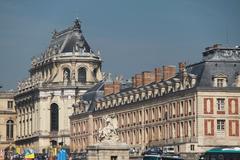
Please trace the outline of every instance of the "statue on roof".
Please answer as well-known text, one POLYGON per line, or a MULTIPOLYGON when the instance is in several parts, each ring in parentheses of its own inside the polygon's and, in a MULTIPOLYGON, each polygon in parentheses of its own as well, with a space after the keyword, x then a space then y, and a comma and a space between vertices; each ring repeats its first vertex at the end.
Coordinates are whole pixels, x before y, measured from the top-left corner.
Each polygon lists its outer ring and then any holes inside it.
POLYGON ((77 18, 76 19, 74 22, 74 28, 82 29, 81 28, 81 23, 80 25, 81 21, 77 18))

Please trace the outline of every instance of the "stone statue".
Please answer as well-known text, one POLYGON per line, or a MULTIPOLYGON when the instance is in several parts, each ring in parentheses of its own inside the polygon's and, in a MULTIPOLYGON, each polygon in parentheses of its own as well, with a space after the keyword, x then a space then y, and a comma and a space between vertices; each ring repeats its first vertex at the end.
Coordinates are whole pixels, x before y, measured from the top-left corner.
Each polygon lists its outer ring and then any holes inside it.
POLYGON ((119 140, 119 138, 117 134, 117 120, 115 114, 111 114, 113 115, 107 115, 103 117, 103 118, 105 122, 105 127, 99 130, 99 134, 98 139, 99 142, 118 142, 119 140))
POLYGON ((68 80, 69 78, 69 74, 67 70, 65 70, 64 73, 64 80, 68 80))

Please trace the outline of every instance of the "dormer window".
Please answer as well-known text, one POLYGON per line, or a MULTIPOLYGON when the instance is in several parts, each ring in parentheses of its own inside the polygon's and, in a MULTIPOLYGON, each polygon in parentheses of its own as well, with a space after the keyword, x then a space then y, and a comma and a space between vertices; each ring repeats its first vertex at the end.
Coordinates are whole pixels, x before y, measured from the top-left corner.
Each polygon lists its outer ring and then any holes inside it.
POLYGON ((213 86, 216 87, 226 87, 227 85, 227 76, 224 74, 220 74, 213 76, 213 86))
POLYGON ((219 79, 221 78, 217 79, 217 87, 224 87, 224 79, 219 79))

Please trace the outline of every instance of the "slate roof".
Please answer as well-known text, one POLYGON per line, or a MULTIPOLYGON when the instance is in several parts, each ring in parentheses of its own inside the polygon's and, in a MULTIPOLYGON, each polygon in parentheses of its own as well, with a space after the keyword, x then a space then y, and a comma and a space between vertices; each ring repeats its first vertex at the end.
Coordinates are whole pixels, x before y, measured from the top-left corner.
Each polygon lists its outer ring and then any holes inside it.
MULTIPOLYGON (((238 74, 240 74, 240 50, 236 53, 235 57, 223 58, 218 54, 222 54, 222 52, 218 52, 217 48, 216 50, 212 50, 208 53, 204 52, 203 55, 203 61, 187 66, 186 69, 187 72, 190 77, 192 76, 197 78, 197 81, 195 87, 201 88, 213 88, 213 78, 214 76, 223 75, 227 77, 227 87, 236 87, 234 85, 237 73, 238 74), (239 56, 239 60, 235 58, 239 56)), ((82 100, 90 102, 90 106, 88 111, 94 111, 94 108, 96 104, 96 100, 104 97, 104 85, 105 81, 100 82, 90 89, 82 96, 82 100)), ((127 84, 122 86, 120 93, 130 91, 134 89, 131 85, 127 84)), ((170 81, 176 79, 180 79, 180 75, 178 72, 175 77, 173 77, 166 81, 170 81)), ((152 82, 146 86, 150 86, 156 84, 156 82, 152 82)), ((231 51, 235 49, 231 50, 227 49, 226 52, 231 51)), ((110 96, 112 95, 107 95, 110 96)))
POLYGON ((93 111, 95 106, 95 100, 104 96, 104 91, 103 93, 104 87, 104 81, 100 81, 100 82, 96 84, 96 85, 91 88, 81 96, 81 100, 86 101, 89 103, 90 103, 90 108, 89 106, 88 111, 93 111))
POLYGON ((197 87, 205 87, 203 88, 209 87, 213 87, 213 77, 221 74, 227 76, 227 87, 235 87, 234 85, 237 73, 238 75, 240 71, 240 53, 239 49, 223 49, 219 50, 217 47, 216 49, 210 50, 209 53, 204 52, 203 55, 203 60, 202 62, 187 66, 187 72, 190 73, 197 75, 197 87), (227 57, 222 57, 223 51, 222 53, 223 50, 225 54, 232 53, 236 53, 235 57, 233 57, 234 55, 229 54, 231 56, 227 57), (236 57, 239 56, 239 61, 236 57), (209 58, 205 56, 210 56, 210 58, 209 58))
POLYGON ((77 20, 74 22, 74 26, 72 26, 60 32, 54 31, 52 38, 52 39, 48 48, 48 50, 57 50, 58 54, 59 53, 73 52, 75 50, 81 49, 87 52, 91 53, 92 51, 88 43, 85 39, 82 33, 81 28, 80 22, 81 21, 77 20), (76 47, 77 45, 77 49, 76 47))

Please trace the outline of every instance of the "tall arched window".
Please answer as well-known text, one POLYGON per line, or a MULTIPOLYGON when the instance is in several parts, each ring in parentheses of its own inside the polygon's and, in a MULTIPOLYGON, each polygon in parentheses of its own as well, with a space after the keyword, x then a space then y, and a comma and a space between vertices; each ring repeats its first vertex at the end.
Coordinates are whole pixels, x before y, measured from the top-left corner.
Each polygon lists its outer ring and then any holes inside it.
POLYGON ((63 80, 70 80, 70 69, 68 68, 64 68, 63 71, 63 80))
POLYGON ((51 103, 50 112, 50 121, 51 119, 50 124, 50 131, 58 131, 59 129, 59 108, 57 104, 53 103, 52 105, 51 103))
POLYGON ((86 83, 86 69, 84 68, 80 68, 78 71, 78 81, 81 83, 86 83))
POLYGON ((94 78, 97 78, 97 70, 99 69, 95 68, 93 71, 94 78))
POLYGON ((6 124, 6 129, 7 127, 6 134, 7 139, 13 139, 13 127, 14 123, 13 120, 8 120, 6 124))

